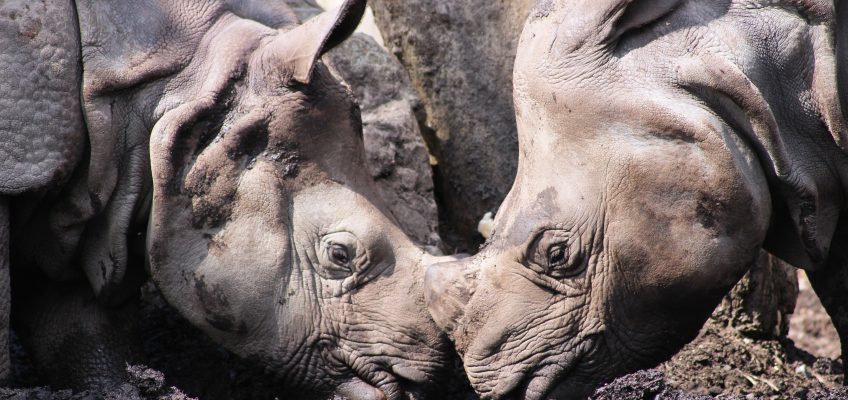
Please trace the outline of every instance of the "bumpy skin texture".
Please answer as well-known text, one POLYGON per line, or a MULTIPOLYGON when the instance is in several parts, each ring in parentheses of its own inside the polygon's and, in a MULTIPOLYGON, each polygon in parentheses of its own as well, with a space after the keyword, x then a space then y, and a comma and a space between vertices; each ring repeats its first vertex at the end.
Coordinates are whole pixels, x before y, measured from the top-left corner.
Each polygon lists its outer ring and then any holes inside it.
POLYGON ((20 0, 9 0, 0 4, 0 48, 4 49, 0 57, 0 129, 0 193, 8 195, 44 188, 68 177, 74 165, 82 157, 84 132, 79 97, 79 36, 72 3, 58 0, 35 2, 20 0), (52 135, 42 135, 49 130, 52 135))
MULTIPOLYGON (((56 194, 70 178, 75 167, 83 157, 85 132, 80 100, 79 32, 72 2, 47 0, 39 2, 9 0, 0 3, 0 68, 0 381, 9 377, 9 354, 7 348, 11 307, 10 258, 21 253, 10 250, 23 235, 20 228, 29 226, 40 199, 56 194)), ((67 255, 57 251, 51 256, 68 262, 67 255)), ((21 262, 21 270, 29 264, 21 262)))
MULTIPOLYGON (((541 0, 525 26, 516 61, 514 89, 520 148, 518 176, 496 219, 493 237, 476 257, 462 262, 430 266, 426 277, 427 297, 432 315, 456 343, 472 385, 483 398, 581 398, 598 383, 667 358, 692 338, 721 298, 744 273, 763 247, 800 267, 824 271, 844 262, 844 234, 835 235, 845 199, 845 123, 837 92, 833 3, 822 1, 747 1, 541 0)), ((848 299, 821 285, 835 305, 848 299)), ((832 273, 830 283, 845 288, 848 281, 832 273)))
POLYGON ((15 313, 13 320, 16 333, 27 349, 30 358, 38 368, 40 373, 53 387, 62 388, 74 387, 105 388, 118 386, 126 382, 126 363, 138 361, 140 339, 134 330, 138 314, 132 302, 120 307, 102 307, 85 282, 61 283, 35 279, 24 282, 21 276, 16 275, 14 301, 25 305, 16 304, 15 313))
MULTIPOLYGON (((137 276, 142 274, 146 223, 151 275, 171 305, 231 351, 262 363, 278 374, 287 392, 296 387, 316 396, 335 394, 358 399, 421 397, 437 384, 445 361, 446 339, 425 311, 421 278, 424 265, 435 261, 409 240, 385 208, 364 163, 360 113, 349 89, 330 73, 318 58, 352 33, 365 7, 365 1, 353 0, 300 26, 286 4, 260 1, 79 1, 75 2, 82 58, 68 61, 82 65, 82 81, 75 76, 66 92, 82 99, 76 118, 84 117, 87 136, 57 139, 61 144, 78 146, 83 155, 48 166, 63 173, 41 171, 48 165, 31 166, 34 176, 53 174, 53 180, 21 184, 12 201, 12 264, 24 279, 87 280, 91 293, 77 289, 54 289, 56 295, 32 298, 34 286, 23 287, 15 297, 26 303, 16 317, 34 339, 41 335, 38 358, 49 363, 67 349, 64 337, 74 339, 76 350, 118 334, 109 324, 122 321, 99 307, 122 304, 132 295, 137 276), (62 332, 54 316, 73 312, 72 326, 62 332)), ((71 376, 70 386, 89 385, 88 376, 71 376)), ((62 110, 34 92, 35 103, 62 110)), ((54 131, 44 127, 34 137, 52 139, 54 131)), ((5 136, 25 135, 12 129, 0 131, 5 136)), ((115 355, 104 363, 130 357, 115 355)))

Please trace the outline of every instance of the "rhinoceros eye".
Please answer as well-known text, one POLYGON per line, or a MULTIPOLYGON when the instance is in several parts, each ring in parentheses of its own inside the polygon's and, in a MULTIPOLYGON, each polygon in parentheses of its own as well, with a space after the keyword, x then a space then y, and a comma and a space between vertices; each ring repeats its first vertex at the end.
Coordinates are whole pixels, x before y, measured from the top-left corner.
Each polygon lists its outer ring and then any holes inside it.
POLYGON ((337 265, 343 267, 349 267, 350 258, 348 249, 344 246, 339 244, 334 244, 329 247, 330 256, 329 258, 337 265))
POLYGON ((548 230, 539 235, 534 242, 533 247, 529 253, 529 265, 538 272, 559 279, 571 277, 580 273, 584 265, 579 239, 568 231, 556 230, 548 230))
POLYGON ((322 276, 333 279, 340 279, 345 278, 353 274, 357 267, 365 264, 367 257, 363 254, 359 254, 357 250, 362 249, 357 238, 352 234, 348 232, 336 232, 325 235, 321 240, 318 254, 319 258, 319 271, 322 276))
POLYGON ((565 244, 561 243, 550 247, 547 253, 548 253, 547 267, 550 269, 561 265, 567 261, 567 248, 565 244))
POLYGON ((582 270, 584 266, 584 261, 582 256, 581 249, 577 246, 571 248, 565 243, 551 246, 548 253, 548 264, 546 272, 549 276, 559 279, 571 277, 578 275, 582 270))

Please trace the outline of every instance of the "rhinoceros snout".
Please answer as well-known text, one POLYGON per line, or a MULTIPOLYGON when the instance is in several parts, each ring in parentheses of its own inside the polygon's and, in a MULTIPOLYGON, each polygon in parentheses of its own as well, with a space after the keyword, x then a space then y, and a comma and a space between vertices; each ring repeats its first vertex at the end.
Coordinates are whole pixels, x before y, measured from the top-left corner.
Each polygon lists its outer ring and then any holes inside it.
POLYGON ((428 309, 435 323, 443 330, 449 334, 453 332, 458 320, 462 317, 465 307, 473 293, 476 286, 477 270, 469 263, 455 257, 453 261, 436 263, 428 266, 425 275, 424 294, 428 309))

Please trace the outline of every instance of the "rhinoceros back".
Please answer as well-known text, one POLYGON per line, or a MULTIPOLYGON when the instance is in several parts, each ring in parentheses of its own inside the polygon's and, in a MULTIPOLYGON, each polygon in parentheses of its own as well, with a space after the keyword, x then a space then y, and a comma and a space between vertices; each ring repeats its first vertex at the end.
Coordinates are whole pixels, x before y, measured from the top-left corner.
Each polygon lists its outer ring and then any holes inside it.
POLYGON ((0 195, 13 195, 53 186, 68 177, 83 154, 84 148, 84 127, 80 104, 80 86, 79 37, 72 2, 65 0, 50 0, 35 2, 24 0, 0 0, 0 195))

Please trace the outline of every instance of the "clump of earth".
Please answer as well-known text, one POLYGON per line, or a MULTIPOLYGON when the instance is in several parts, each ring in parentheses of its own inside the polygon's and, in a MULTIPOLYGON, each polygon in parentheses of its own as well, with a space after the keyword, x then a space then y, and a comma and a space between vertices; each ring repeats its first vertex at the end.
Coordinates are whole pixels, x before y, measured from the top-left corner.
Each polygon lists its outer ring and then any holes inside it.
MULTIPOLYGON (((842 362, 825 357, 816 357, 796 347, 792 341, 787 339, 767 340, 754 340, 744 336, 737 331, 708 324, 697 339, 685 347, 683 351, 660 367, 670 386, 697 393, 715 395, 727 394, 744 395, 754 398, 771 399, 786 398, 788 394, 795 398, 807 398, 808 393, 840 389, 842 385, 842 362)), ((842 398, 848 398, 848 392, 843 392, 842 398)))
MULTIPOLYGON (((651 369, 637 372, 620 378, 598 389, 590 399, 595 400, 707 400, 711 399, 742 400, 772 398, 771 396, 760 396, 754 393, 743 394, 721 394, 714 396, 697 392, 682 390, 670 383, 661 369, 651 369)), ((834 389, 802 389, 792 393, 783 393, 772 397, 774 398, 808 400, 843 400, 848 398, 848 389, 844 388, 834 389)))

